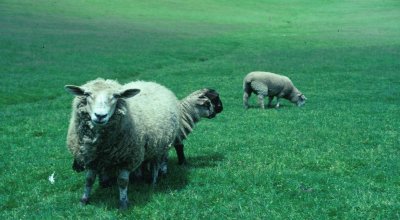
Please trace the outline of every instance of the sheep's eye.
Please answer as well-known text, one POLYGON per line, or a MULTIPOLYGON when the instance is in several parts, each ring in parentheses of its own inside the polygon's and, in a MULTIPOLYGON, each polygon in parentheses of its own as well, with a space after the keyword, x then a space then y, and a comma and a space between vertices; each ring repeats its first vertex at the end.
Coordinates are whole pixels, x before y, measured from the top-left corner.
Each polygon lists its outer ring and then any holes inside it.
POLYGON ((112 98, 116 99, 121 98, 121 95, 119 94, 114 94, 113 93, 112 98))
POLYGON ((89 92, 84 92, 83 95, 87 97, 90 97, 91 95, 91 93, 89 92))

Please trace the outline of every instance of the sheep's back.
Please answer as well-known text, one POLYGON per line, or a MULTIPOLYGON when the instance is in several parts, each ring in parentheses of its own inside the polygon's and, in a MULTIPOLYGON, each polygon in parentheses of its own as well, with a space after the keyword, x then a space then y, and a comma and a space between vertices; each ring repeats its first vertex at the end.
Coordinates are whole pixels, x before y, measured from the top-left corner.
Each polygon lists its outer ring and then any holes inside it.
POLYGON ((274 96, 276 95, 290 93, 293 87, 293 85, 291 81, 288 77, 268 72, 255 71, 250 73, 245 77, 244 82, 250 83, 253 82, 260 82, 267 86, 268 88, 268 95, 272 95, 274 96))
POLYGON ((137 127, 138 135, 146 141, 146 152, 145 159, 149 159, 154 157, 163 155, 176 136, 179 129, 179 120, 180 112, 178 99, 176 97, 170 90, 163 86, 153 82, 138 81, 125 84, 123 89, 132 88, 140 89, 140 93, 134 97, 127 100, 132 118, 134 120, 137 127))

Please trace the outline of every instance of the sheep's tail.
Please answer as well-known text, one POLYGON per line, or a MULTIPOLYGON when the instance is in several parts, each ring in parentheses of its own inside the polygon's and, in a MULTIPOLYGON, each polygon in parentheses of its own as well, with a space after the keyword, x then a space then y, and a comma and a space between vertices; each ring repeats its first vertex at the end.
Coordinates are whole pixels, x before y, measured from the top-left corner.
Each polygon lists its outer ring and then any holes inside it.
POLYGON ((252 88, 251 85, 251 81, 250 81, 245 78, 243 81, 243 91, 247 93, 251 93, 252 88))

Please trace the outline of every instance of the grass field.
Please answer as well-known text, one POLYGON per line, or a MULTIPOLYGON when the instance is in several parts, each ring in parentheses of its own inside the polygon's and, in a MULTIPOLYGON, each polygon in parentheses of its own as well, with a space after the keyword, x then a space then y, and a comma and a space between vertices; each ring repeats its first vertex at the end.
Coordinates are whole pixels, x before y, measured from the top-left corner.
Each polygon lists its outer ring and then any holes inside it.
POLYGON ((234 0, 172 1, 90 0, 63 1, 45 0, 1 0, 0 8, 0 219, 84 219, 88 218, 105 219, 123 218, 156 219, 400 219, 400 2, 396 0, 333 1, 281 0, 256 1, 234 0), (91 204, 84 207, 79 205, 84 183, 84 175, 75 173, 71 168, 72 158, 66 147, 65 140, 71 108, 72 96, 65 92, 63 86, 67 84, 81 84, 98 77, 116 79, 122 83, 138 79, 155 81, 169 87, 180 99, 198 88, 211 87, 219 90, 225 109, 216 119, 201 121, 186 142, 187 166, 178 166, 175 152, 170 152, 169 175, 158 183, 154 188, 142 183, 132 183, 129 187, 129 195, 132 205, 127 212, 117 211, 118 189, 100 189, 96 182, 91 204), (242 104, 242 78, 252 70, 266 70, 287 75, 308 98, 306 106, 301 109, 284 100, 280 109, 262 110, 256 107, 256 100, 252 96, 250 110, 244 111, 242 104), (50 184, 47 177, 55 171, 55 184, 50 184))

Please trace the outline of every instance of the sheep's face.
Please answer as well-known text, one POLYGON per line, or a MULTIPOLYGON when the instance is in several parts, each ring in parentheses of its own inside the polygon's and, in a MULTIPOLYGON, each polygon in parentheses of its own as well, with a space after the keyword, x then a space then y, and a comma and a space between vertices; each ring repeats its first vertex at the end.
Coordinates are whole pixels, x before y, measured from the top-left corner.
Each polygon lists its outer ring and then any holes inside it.
POLYGON ((137 89, 128 89, 121 92, 117 92, 110 89, 106 89, 97 91, 92 91, 86 90, 81 87, 75 86, 65 86, 66 90, 74 95, 79 96, 86 99, 86 109, 90 117, 92 122, 96 125, 105 125, 109 120, 115 111, 118 100, 122 98, 129 98, 134 96, 141 91, 137 89))
POLYGON ((197 101, 196 104, 196 109, 200 117, 209 118, 213 118, 216 116, 216 112, 211 102, 208 98, 204 96, 200 96, 197 101))
POLYGON ((302 94, 300 94, 299 93, 298 98, 296 103, 298 107, 300 107, 304 105, 306 100, 308 99, 302 94))
POLYGON ((206 91, 205 95, 211 102, 215 109, 216 113, 218 113, 222 112, 223 108, 222 102, 219 96, 219 93, 213 89, 206 89, 206 91))
POLYGON ((217 115, 216 114, 220 113, 223 109, 222 103, 219 97, 219 95, 215 90, 209 89, 204 89, 204 94, 200 96, 199 97, 197 103, 197 108, 198 112, 201 117, 209 118, 209 119, 213 118, 217 115))

